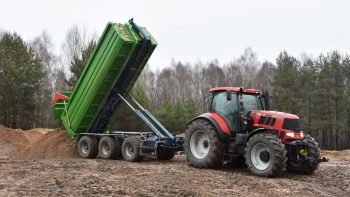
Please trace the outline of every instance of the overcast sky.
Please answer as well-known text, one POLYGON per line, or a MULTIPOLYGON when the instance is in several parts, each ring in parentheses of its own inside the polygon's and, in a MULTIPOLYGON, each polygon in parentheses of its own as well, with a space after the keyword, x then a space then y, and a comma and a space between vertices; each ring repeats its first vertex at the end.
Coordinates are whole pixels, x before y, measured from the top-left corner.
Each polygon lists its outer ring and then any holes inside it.
POLYGON ((75 24, 86 27, 88 31, 101 34, 108 21, 125 23, 129 19, 133 17, 138 25, 146 27, 156 39, 159 44, 150 60, 151 68, 160 68, 170 65, 171 59, 193 63, 199 60, 206 62, 216 58, 222 63, 228 62, 240 56, 246 47, 252 47, 257 54, 260 61, 268 60, 274 62, 279 53, 284 50, 298 57, 303 52, 316 56, 321 53, 326 53, 333 50, 338 50, 343 53, 350 53, 350 0, 215 0, 142 0, 136 1, 126 0, 122 1, 114 0, 97 1, 87 0, 33 0, 27 1, 9 0, 5 1, 0 0, 0 29, 17 32, 26 40, 30 40, 41 33, 44 29, 48 31, 58 53, 61 49, 61 44, 68 28, 75 24))

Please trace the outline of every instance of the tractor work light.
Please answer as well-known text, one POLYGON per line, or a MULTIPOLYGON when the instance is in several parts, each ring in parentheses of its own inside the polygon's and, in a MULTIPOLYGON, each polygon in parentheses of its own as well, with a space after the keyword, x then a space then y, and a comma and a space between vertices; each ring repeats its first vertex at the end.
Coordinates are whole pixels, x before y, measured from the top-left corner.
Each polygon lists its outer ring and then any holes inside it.
POLYGON ((293 132, 286 132, 286 134, 285 135, 289 137, 294 138, 294 136, 295 136, 293 132))

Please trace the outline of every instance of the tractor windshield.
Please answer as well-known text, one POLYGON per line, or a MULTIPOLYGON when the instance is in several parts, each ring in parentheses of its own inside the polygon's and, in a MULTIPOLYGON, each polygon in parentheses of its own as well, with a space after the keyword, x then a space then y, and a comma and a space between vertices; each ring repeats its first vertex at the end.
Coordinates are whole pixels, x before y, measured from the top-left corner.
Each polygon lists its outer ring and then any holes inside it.
POLYGON ((262 102, 260 96, 258 95, 243 94, 243 113, 246 117, 247 116, 249 111, 254 110, 262 110, 263 108, 262 102))

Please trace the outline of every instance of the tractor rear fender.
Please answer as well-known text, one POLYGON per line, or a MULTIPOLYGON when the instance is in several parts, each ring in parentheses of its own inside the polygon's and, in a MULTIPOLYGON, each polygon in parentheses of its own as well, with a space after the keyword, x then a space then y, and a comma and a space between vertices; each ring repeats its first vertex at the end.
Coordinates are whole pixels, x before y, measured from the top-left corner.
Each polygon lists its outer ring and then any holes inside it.
POLYGON ((194 121, 199 119, 203 119, 209 121, 216 129, 217 134, 219 135, 221 139, 226 140, 231 137, 232 137, 232 134, 226 122, 219 114, 215 113, 204 113, 191 120, 189 124, 187 125, 189 125, 194 121))
POLYGON ((262 128, 258 128, 249 133, 247 138, 246 139, 246 143, 248 142, 251 137, 259 133, 268 133, 274 135, 276 135, 277 137, 278 131, 270 129, 262 128))

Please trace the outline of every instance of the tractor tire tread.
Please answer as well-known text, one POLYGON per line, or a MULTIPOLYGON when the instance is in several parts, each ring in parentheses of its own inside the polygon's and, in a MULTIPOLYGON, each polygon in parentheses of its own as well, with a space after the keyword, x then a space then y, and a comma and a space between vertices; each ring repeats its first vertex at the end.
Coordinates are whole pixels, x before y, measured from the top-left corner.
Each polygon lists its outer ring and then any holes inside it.
POLYGON ((184 146, 187 161, 193 166, 199 168, 211 168, 213 169, 221 167, 222 163, 222 160, 224 152, 224 143, 220 138, 217 133, 215 128, 211 123, 206 120, 202 119, 199 119, 192 121, 188 126, 186 130, 186 134, 184 146), (211 139, 210 146, 211 147, 208 154, 205 158, 201 159, 198 159, 193 156, 190 149, 190 138, 192 135, 196 130, 196 128, 200 128, 205 131, 209 133, 210 139, 211 139))
POLYGON ((271 177, 275 177, 281 174, 285 171, 287 160, 287 153, 284 145, 281 141, 281 140, 270 134, 260 133, 251 137, 247 143, 245 149, 245 153, 244 155, 247 167, 253 174, 261 176, 271 177), (251 151, 252 147, 258 142, 266 143, 266 145, 273 151, 271 154, 271 158, 272 158, 270 166, 265 170, 264 171, 260 171, 253 166, 251 159, 251 151))

